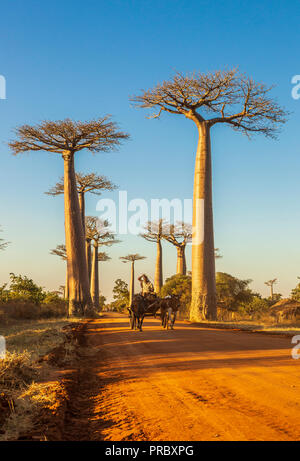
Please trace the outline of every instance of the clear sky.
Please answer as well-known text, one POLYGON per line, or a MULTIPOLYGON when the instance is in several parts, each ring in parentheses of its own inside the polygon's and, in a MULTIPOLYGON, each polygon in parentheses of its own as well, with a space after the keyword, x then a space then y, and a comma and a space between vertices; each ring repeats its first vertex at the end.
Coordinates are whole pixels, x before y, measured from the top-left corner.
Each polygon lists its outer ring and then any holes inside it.
MULTIPOLYGON (((12 0, 1 4, 0 55, 0 74, 6 77, 8 99, 0 101, 1 200, 0 205, 0 221, 3 231, 2 236, 11 242, 9 248, 0 254, 0 283, 7 282, 9 271, 27 275, 46 288, 55 289, 64 282, 64 264, 48 251, 64 241, 63 201, 61 197, 53 198, 44 194, 63 173, 63 160, 56 154, 32 153, 13 158, 6 144, 13 136, 13 129, 19 124, 67 118, 87 120, 109 113, 132 137, 116 153, 92 155, 85 151, 76 158, 77 171, 104 173, 132 198, 192 198, 196 131, 192 123, 179 116, 164 115, 160 120, 147 120, 145 112, 130 107, 129 96, 171 76, 174 71, 207 71, 239 66, 240 70, 269 85, 276 84, 273 94, 282 105, 292 113, 277 142, 259 136, 251 141, 227 127, 214 127, 212 134, 215 242, 223 257, 217 264, 217 269, 240 277, 253 279, 252 287, 267 296, 268 289, 263 282, 276 277, 280 280, 275 290, 287 295, 296 284, 300 269, 300 156, 299 129, 300 101, 291 98, 291 77, 300 73, 299 50, 299 32, 300 2, 293 0, 216 1, 210 0, 62 0, 12 0)), ((138 252, 148 257, 137 264, 137 271, 154 276, 155 247, 140 237, 122 237, 122 242, 108 250, 112 260, 101 264, 101 290, 109 297, 114 280, 119 277, 128 280, 130 266, 120 263, 119 256, 138 252)), ((176 263, 175 248, 165 244, 164 277, 174 274, 176 263)), ((92 195, 87 198, 87 214, 96 215, 97 197, 92 195)), ((117 192, 102 195, 108 198, 117 198, 117 192)), ((190 248, 187 262, 190 269, 190 248)))

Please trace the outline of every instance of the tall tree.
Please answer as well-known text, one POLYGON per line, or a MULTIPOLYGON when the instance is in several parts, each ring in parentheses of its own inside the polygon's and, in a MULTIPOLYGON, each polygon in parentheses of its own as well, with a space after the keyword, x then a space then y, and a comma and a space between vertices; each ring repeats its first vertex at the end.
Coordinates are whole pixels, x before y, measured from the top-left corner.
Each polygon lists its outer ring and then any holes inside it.
POLYGON ((120 258, 124 264, 130 262, 131 264, 131 277, 130 281, 129 298, 129 306, 131 306, 134 294, 134 289, 135 269, 135 261, 145 259, 145 257, 138 254, 130 254, 128 255, 120 258))
POLYGON ((277 278, 276 278, 265 282, 266 285, 270 287, 270 297, 272 301, 274 296, 273 290, 273 286, 277 283, 277 278))
POLYGON ((91 278, 90 291, 92 300, 94 307, 99 308, 99 261, 109 260, 109 257, 104 253, 99 253, 99 246, 110 246, 115 243, 119 242, 111 232, 109 227, 109 223, 92 216, 86 216, 86 228, 87 236, 93 243, 93 254, 91 262, 92 263, 91 272, 91 278))
MULTIPOLYGON (((98 175, 95 173, 90 173, 86 174, 77 172, 79 173, 75 173, 77 189, 79 201, 80 212, 85 232, 85 193, 91 193, 97 195, 101 195, 103 190, 112 190, 116 189, 116 185, 115 185, 106 177, 102 175, 98 175)), ((64 179, 63 177, 45 194, 55 196, 60 195, 64 193, 64 179)))
POLYGON ((131 99, 137 106, 155 110, 152 117, 159 118, 162 112, 181 115, 194 122, 198 131, 198 143, 195 166, 193 204, 192 276, 192 298, 190 316, 191 320, 198 321, 205 317, 216 318, 216 292, 214 244, 212 190, 211 142, 210 138, 211 128, 217 124, 226 124, 239 131, 249 136, 253 133, 261 133, 270 137, 274 137, 278 126, 285 122, 287 113, 275 102, 269 96, 270 89, 263 84, 257 82, 234 69, 210 73, 176 74, 173 78, 160 84, 152 89, 144 91, 131 99))
POLYGON ((106 116, 100 119, 88 122, 74 121, 67 119, 63 121, 45 121, 35 126, 24 125, 16 129, 17 140, 8 143, 14 154, 30 151, 43 151, 61 154, 64 161, 64 187, 65 221, 67 260, 70 290, 69 297, 69 311, 70 315, 83 312, 92 305, 90 295, 85 246, 84 231, 81 217, 76 183, 74 161, 75 154, 81 150, 86 149, 93 153, 102 151, 107 152, 112 150, 119 146, 122 141, 128 138, 128 134, 117 130, 117 125, 106 116))
POLYGON ((182 222, 176 224, 170 226, 170 233, 163 235, 163 238, 176 247, 177 251, 177 266, 176 273, 182 275, 186 275, 186 262, 185 251, 187 243, 191 242, 192 236, 192 225, 182 222))
POLYGON ((163 283, 162 255, 162 246, 161 242, 165 235, 169 234, 170 225, 167 224, 164 219, 160 219, 157 221, 149 221, 145 228, 146 232, 140 235, 148 241, 156 243, 157 249, 156 264, 155 268, 154 285, 154 290, 156 293, 160 293, 163 283))
MULTIPOLYGON (((63 244, 61 244, 56 246, 56 248, 51 250, 50 253, 51 254, 59 257, 64 261, 66 262, 67 260, 66 246, 63 244)), ((68 275, 67 264, 66 265, 66 279, 64 291, 64 298, 67 300, 69 297, 69 279, 68 275)))

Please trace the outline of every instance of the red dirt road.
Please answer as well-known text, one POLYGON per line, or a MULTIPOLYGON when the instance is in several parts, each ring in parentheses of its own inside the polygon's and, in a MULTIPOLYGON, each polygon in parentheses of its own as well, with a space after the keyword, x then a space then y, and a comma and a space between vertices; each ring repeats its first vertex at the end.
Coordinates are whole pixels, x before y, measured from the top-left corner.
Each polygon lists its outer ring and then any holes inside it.
POLYGON ((162 330, 158 320, 146 319, 143 332, 130 331, 127 317, 120 314, 105 314, 102 319, 89 322, 85 334, 90 355, 83 359, 72 399, 77 406, 66 423, 65 439, 109 440, 113 441, 130 440, 172 441, 231 440, 300 440, 300 360, 293 360, 291 356, 291 342, 289 338, 237 331, 195 327, 181 322, 176 323, 174 332, 162 330))

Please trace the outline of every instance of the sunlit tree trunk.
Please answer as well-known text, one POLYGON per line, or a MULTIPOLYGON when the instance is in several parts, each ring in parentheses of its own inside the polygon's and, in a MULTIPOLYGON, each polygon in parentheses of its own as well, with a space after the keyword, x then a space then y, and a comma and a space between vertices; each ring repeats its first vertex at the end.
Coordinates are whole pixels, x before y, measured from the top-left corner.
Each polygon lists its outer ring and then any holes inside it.
POLYGON ((88 271, 89 283, 91 283, 91 274, 92 262, 91 245, 91 239, 87 238, 86 239, 86 256, 88 271))
POLYGON ((160 293, 162 285, 163 285, 162 263, 162 251, 161 240, 157 240, 157 252, 156 263, 155 272, 154 285, 154 289, 155 293, 160 293))
POLYGON ((68 300, 69 298, 69 283, 68 270, 68 266, 66 263, 66 278, 65 287, 64 296, 65 300, 68 300))
POLYGON ((211 156, 210 131, 206 122, 199 122, 198 126, 199 134, 199 138, 196 156, 194 183, 193 206, 193 226, 192 249, 192 298, 190 314, 191 321, 198 321, 206 317, 212 319, 216 318, 216 293, 215 270, 214 240, 213 221, 212 198, 212 175, 211 156))
POLYGON ((85 235, 85 199, 83 191, 78 193, 79 204, 80 212, 82 222, 84 237, 85 235))
POLYGON ((182 275, 186 275, 186 267, 185 250, 185 246, 177 246, 177 272, 175 273, 182 275))
POLYGON ((99 308, 99 282, 98 261, 98 246, 97 242, 94 242, 93 255, 92 260, 91 281, 91 296, 94 307, 99 308))
POLYGON ((131 266, 131 277, 130 282, 129 299, 129 306, 131 306, 134 295, 134 278, 135 274, 134 269, 134 261, 132 261, 131 266))
POLYGON ((65 214, 65 224, 66 244, 69 285, 69 315, 80 314, 84 313, 84 309, 91 306, 91 301, 89 288, 88 274, 85 253, 85 246, 82 222, 79 205, 78 195, 76 185, 74 162, 74 155, 68 152, 63 155, 64 163, 64 192, 65 214))

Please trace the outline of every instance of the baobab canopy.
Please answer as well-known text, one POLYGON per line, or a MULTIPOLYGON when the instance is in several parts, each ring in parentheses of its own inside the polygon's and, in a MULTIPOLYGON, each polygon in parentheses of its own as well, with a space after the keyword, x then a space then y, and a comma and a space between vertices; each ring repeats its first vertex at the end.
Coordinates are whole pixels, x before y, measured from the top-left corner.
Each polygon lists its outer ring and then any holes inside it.
POLYGON ((284 123, 287 113, 273 100, 268 95, 272 88, 256 82, 251 77, 238 73, 237 69, 228 70, 205 73, 199 72, 185 75, 178 72, 169 80, 158 84, 153 88, 131 98, 134 103, 141 108, 156 109, 150 118, 159 118, 163 110, 173 114, 182 114, 198 123, 209 119, 209 126, 219 123, 226 123, 236 130, 240 130, 247 134, 254 132, 259 132, 274 138, 279 123, 284 123))
POLYGON ((8 143, 15 154, 35 150, 43 150, 62 154, 66 151, 75 152, 86 148, 92 152, 97 152, 102 151, 107 152, 119 146, 122 140, 128 139, 129 134, 119 131, 116 123, 111 121, 108 115, 98 119, 87 122, 75 121, 68 119, 56 121, 44 121, 35 126, 24 125, 15 129, 18 140, 8 143))

